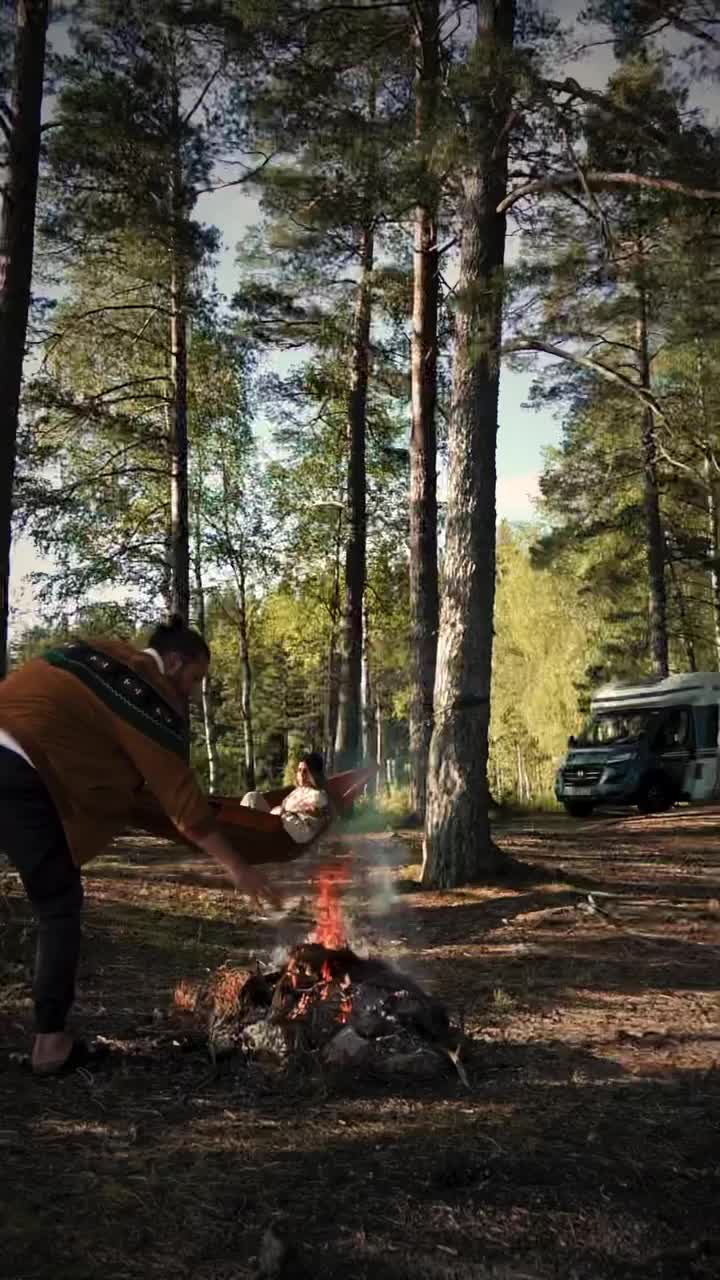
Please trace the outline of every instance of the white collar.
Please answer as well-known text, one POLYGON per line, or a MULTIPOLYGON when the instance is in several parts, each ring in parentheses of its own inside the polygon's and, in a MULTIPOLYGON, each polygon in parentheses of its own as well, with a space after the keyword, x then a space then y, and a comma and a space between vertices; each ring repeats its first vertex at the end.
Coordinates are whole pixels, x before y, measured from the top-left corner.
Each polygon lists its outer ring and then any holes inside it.
POLYGON ((142 651, 151 656, 154 660, 159 670, 160 674, 165 675, 165 665, 162 657, 154 648, 147 648, 142 651))

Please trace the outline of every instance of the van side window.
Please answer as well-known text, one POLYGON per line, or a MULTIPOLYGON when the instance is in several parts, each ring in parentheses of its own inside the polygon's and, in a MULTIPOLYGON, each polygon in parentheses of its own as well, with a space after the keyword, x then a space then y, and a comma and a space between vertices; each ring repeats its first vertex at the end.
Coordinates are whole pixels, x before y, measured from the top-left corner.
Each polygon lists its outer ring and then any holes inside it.
POLYGON ((718 706, 716 705, 699 706, 695 708, 695 718, 698 749, 703 750, 718 749, 718 706))
POLYGON ((691 743, 690 716, 688 710, 681 708, 671 710, 660 731, 658 743, 658 748, 661 752, 665 751, 670 752, 688 747, 691 743))

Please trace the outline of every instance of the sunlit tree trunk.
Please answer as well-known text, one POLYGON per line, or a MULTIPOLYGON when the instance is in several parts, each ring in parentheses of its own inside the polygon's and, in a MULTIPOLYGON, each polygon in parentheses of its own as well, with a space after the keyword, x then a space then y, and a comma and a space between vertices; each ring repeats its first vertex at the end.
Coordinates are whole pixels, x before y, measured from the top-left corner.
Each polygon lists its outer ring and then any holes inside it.
POLYGON ((424 822, 428 756, 431 737, 439 607, 437 547, 437 457, 436 424, 438 319, 438 184, 433 174, 432 151, 440 90, 439 0, 419 0, 415 8, 414 48, 416 60, 415 102, 415 139, 418 162, 418 201, 415 212, 411 352, 410 519, 410 622, 411 700, 410 713, 411 803, 420 822, 424 822))
POLYGON ((190 602, 190 564, 189 541, 187 364, 187 331, 186 268, 180 242, 180 234, 185 212, 180 144, 180 110, 179 91, 175 77, 174 86, 171 179, 171 193, 172 225, 170 275, 170 307, 169 434, 171 603, 172 611, 188 622, 190 602))
MULTIPOLYGON (((648 617, 651 660, 654 672, 661 676, 668 676, 668 661, 667 601, 665 579, 665 541, 660 506, 657 461, 657 444, 654 412, 648 407, 642 409, 641 437, 643 472, 643 487, 646 533, 646 554, 648 570, 648 617)), ((644 248, 641 234, 637 242, 638 273, 636 337, 640 386, 651 392, 651 368, 649 350, 647 290, 644 281, 644 248)))
POLYGON ((449 463, 444 578, 434 702, 434 729, 430 747, 423 883, 429 887, 450 887, 489 876, 503 864, 503 858, 490 836, 487 770, 495 577, 496 504, 496 448, 506 220, 496 210, 506 191, 511 98, 511 64, 514 27, 514 0, 478 0, 476 70, 480 82, 475 95, 469 143, 474 159, 464 173, 459 199, 461 229, 455 352, 449 436, 449 463))
POLYGON ((347 505, 344 623, 336 743, 336 763, 341 769, 351 767, 358 761, 361 747, 361 689, 363 610, 366 569, 366 422, 372 304, 372 276, 374 253, 374 235, 371 227, 365 227, 361 233, 359 249, 360 272, 354 316, 347 428, 348 440, 347 505))
POLYGON ((247 789, 254 790, 256 784, 255 761, 254 728, 252 709, 252 668, 250 658, 250 649, 247 607, 247 595, 244 571, 241 566, 238 578, 238 632, 240 655, 241 679, 241 711, 243 724, 244 746, 245 780, 247 789))
MULTIPOLYGON (((371 641, 368 615, 365 609, 363 628, 362 697, 362 728, 363 760, 370 768, 376 765, 377 734, 376 723, 376 706, 373 690, 371 641)), ((374 775, 367 786, 368 795, 374 794, 376 787, 376 780, 374 775)))
MULTIPOLYGON (((208 780, 210 794, 217 790, 217 732, 211 675, 209 673, 203 683, 202 694, 202 708, 204 736, 208 766, 208 780)), ((207 625, 206 618, 205 593, 202 570, 202 564, 199 533, 194 558, 197 625, 201 635, 205 638, 207 625)))

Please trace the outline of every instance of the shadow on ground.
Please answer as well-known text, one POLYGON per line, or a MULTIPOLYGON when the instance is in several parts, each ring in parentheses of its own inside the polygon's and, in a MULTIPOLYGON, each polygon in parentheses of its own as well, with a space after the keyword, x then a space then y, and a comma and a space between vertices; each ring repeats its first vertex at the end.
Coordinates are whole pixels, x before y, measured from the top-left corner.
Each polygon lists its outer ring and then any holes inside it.
MULTIPOLYGON (((268 1225, 295 1250, 282 1275, 361 1280, 533 1280, 689 1280, 720 1275, 718 1001, 720 929, 711 903, 719 865, 714 830, 683 821, 681 838, 666 824, 629 834, 619 823, 609 857, 606 832, 515 830, 504 838, 518 856, 584 868, 606 894, 613 921, 582 909, 588 896, 559 882, 516 892, 478 889, 451 895, 414 894, 394 905, 384 924, 388 954, 407 964, 463 1015, 474 1038, 468 1062, 469 1088, 451 1071, 433 1087, 410 1082, 388 1089, 365 1079, 298 1072, 282 1077, 236 1061, 214 1067, 201 1051, 182 1052, 181 1021, 169 1012, 174 985, 182 978, 201 978, 228 957, 240 964, 278 944, 278 927, 247 912, 212 873, 195 882, 187 854, 155 844, 115 850, 88 875, 87 937, 78 1012, 86 1029, 113 1037, 126 1053, 99 1076, 37 1083, 4 1056, 0 1073, 3 1274, 25 1280, 239 1280, 256 1275, 260 1240, 268 1225)), ((0 1023, 6 1048, 21 1048, 28 1034, 27 975, 31 944, 27 913, 12 877, 6 877, 7 896, 0 903, 0 1023)), ((367 889, 382 863, 400 864, 404 851, 358 837, 341 849, 367 889)), ((284 871, 288 891, 306 894, 320 860, 284 871)))

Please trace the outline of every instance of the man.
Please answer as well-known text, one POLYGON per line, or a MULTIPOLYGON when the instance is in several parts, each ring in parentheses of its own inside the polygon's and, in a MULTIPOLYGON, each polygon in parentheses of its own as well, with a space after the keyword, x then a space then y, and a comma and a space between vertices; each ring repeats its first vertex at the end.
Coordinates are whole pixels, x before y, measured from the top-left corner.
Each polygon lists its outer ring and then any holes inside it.
POLYGON ((186 704, 200 689, 209 667, 210 652, 202 637, 175 618, 155 629, 144 652, 120 641, 78 642, 60 646, 20 668, 0 684, 0 846, 19 873, 39 925, 34 982, 36 1032, 31 1061, 36 1074, 53 1075, 90 1062, 93 1052, 70 1036, 64 1027, 73 999, 80 945, 83 892, 79 869, 124 830, 135 796, 147 784, 177 828, 223 867, 241 893, 279 905, 280 899, 261 873, 246 864, 216 828, 214 816, 186 759, 186 704))

